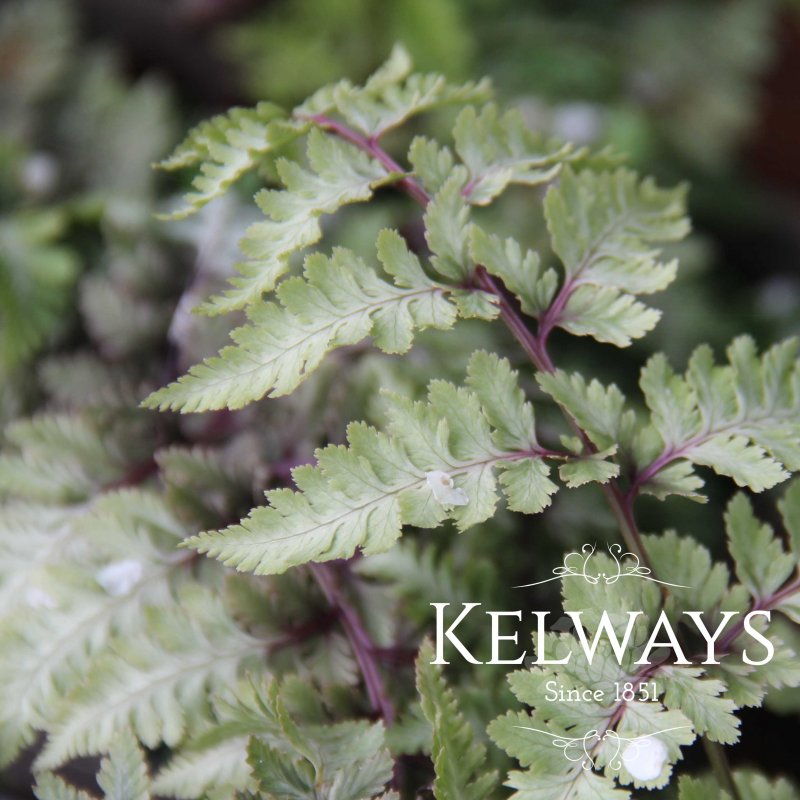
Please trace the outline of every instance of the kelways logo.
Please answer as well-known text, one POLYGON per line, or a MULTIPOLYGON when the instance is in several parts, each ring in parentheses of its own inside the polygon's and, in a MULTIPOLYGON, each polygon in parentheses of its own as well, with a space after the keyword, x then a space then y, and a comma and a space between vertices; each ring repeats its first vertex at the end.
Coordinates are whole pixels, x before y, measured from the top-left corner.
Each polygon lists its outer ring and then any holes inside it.
MULTIPOLYGON (((639 620, 648 616, 643 609, 632 609, 622 613, 603 610, 590 638, 581 611, 566 611, 581 651, 591 665, 603 641, 607 642, 619 665, 630 651, 636 648, 638 657, 632 662, 641 667, 670 660, 677 665, 701 664, 706 665, 721 664, 719 659, 730 655, 730 645, 745 633, 751 640, 741 652, 742 661, 751 667, 768 664, 774 656, 773 644, 756 626, 770 623, 770 610, 752 610, 744 615, 737 611, 724 611, 709 625, 702 611, 683 611, 682 615, 696 631, 704 645, 705 653, 689 658, 665 610, 661 610, 644 642, 635 641, 634 633, 639 620), (651 661, 654 651, 658 657, 651 661)), ((481 603, 465 603, 448 625, 451 603, 431 603, 436 613, 435 664, 446 664, 445 645, 448 641, 464 660, 472 664, 520 665, 529 655, 525 649, 511 658, 500 658, 500 648, 520 647, 520 625, 523 621, 522 610, 490 610, 481 612, 488 617, 491 659, 480 661, 458 637, 458 629, 466 620, 480 615, 481 603), (512 633, 500 633, 509 627, 517 627, 512 633)), ((594 545, 584 545, 581 551, 567 554, 562 566, 553 569, 553 578, 515 588, 526 588, 557 580, 581 579, 594 586, 611 585, 623 580, 636 579, 678 588, 690 587, 658 581, 633 553, 622 552, 621 545, 613 544, 607 547, 614 569, 592 569, 592 562, 596 557, 594 545)), ((563 665, 570 661, 574 653, 570 651, 560 659, 547 658, 545 632, 557 629, 548 625, 549 611, 533 611, 530 629, 534 643, 534 655, 530 663, 537 665, 563 665)), ((603 559, 601 567, 609 562, 603 559)))

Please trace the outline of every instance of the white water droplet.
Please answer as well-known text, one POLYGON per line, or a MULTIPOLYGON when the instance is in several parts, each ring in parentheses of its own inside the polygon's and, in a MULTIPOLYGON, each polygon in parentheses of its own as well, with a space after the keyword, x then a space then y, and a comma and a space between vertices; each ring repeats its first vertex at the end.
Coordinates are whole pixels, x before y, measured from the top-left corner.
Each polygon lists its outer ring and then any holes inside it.
POLYGON ((98 571, 95 576, 96 581, 112 596, 122 596, 128 594, 141 578, 143 573, 142 563, 133 559, 126 559, 109 564, 98 571))
POLYGON ((461 506, 465 505, 469 502, 469 498, 463 490, 454 486, 454 481, 448 473, 438 470, 426 473, 426 481, 432 492, 436 500, 444 506, 461 506))
POLYGON ((663 741, 655 737, 648 737, 630 742, 622 753, 622 760, 625 767, 632 777, 641 781, 650 781, 659 777, 668 758, 668 751, 663 741))

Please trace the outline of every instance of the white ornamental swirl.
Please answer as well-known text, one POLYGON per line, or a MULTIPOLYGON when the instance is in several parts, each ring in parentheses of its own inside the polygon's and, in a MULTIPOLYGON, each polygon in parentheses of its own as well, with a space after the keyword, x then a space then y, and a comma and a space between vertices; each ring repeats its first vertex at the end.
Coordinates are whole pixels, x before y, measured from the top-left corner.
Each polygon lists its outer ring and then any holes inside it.
POLYGON ((628 744, 628 748, 634 748, 638 751, 643 741, 662 734, 691 727, 693 726, 678 726, 635 737, 627 737, 621 736, 614 730, 607 730, 602 733, 597 729, 589 730, 581 737, 571 737, 556 735, 546 731, 532 727, 515 725, 514 728, 535 732, 550 737, 552 745, 564 751, 565 758, 572 763, 580 763, 584 770, 598 769, 593 752, 602 742, 610 742, 615 748, 613 754, 607 759, 606 766, 615 771, 622 769, 622 762, 619 756, 624 742, 628 744))
POLYGON ((544 580, 517 586, 513 588, 528 588, 567 578, 576 577, 582 578, 591 585, 597 585, 602 582, 606 585, 613 585, 623 578, 634 577, 667 586, 687 589, 692 587, 659 580, 652 576, 652 569, 641 565, 639 557, 631 552, 624 551, 620 544, 616 543, 607 546, 608 551, 615 564, 616 573, 592 572, 588 568, 596 549, 596 545, 584 544, 579 552, 571 552, 564 556, 563 565, 552 569, 553 577, 544 580), (623 560, 632 559, 633 563, 623 560), (580 564, 575 564, 576 558, 580 564))

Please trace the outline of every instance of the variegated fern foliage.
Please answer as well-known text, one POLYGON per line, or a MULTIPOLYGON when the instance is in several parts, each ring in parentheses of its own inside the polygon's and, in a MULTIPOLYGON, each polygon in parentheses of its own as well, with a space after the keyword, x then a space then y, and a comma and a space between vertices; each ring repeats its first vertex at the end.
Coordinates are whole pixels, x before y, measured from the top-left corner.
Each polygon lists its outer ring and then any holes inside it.
MULTIPOLYGON (((683 798, 789 798, 797 795, 787 781, 726 769, 723 747, 739 739, 738 708, 760 705, 768 689, 800 684, 793 623, 800 622, 800 483, 789 484, 778 503, 788 539, 757 519, 746 494, 775 488, 800 468, 800 371, 795 340, 759 352, 750 337, 736 338, 719 364, 708 346, 699 346, 681 373, 656 353, 641 368, 639 397, 555 363, 550 341, 555 330, 624 349, 653 329, 661 313, 642 299, 669 286, 678 267, 661 249, 688 235, 684 188, 666 189, 620 165, 618 157, 537 136, 518 111, 498 112, 485 82, 454 87, 437 75, 416 75, 401 48, 361 88, 344 82, 322 89, 290 114, 266 102, 201 123, 163 166, 197 170, 177 218, 195 214, 249 173, 267 184, 255 197, 261 215, 245 232, 235 276, 199 308, 210 317, 234 312, 240 321, 227 346, 136 406, 143 388, 166 377, 80 357, 49 361, 41 375, 53 411, 11 424, 0 461, 2 640, 0 752, 5 763, 46 734, 35 762, 39 800, 87 798, 53 772, 78 756, 104 755, 97 783, 106 797, 247 797, 342 800, 411 797, 427 783, 437 800, 509 796, 496 771, 508 765, 473 722, 494 717, 488 736, 520 764, 505 780, 520 800, 625 799, 640 787, 683 798), (663 581, 692 588, 564 583, 563 608, 584 611, 591 633, 601 609, 642 609, 650 627, 663 609, 677 622, 684 610, 770 610, 792 622, 769 633, 777 652, 769 666, 749 667, 734 658, 706 668, 665 663, 648 670, 610 658, 516 671, 509 678, 517 710, 491 670, 470 672, 459 688, 448 688, 424 638, 432 601, 478 600, 504 577, 491 570, 493 544, 464 562, 460 543, 500 537, 506 512, 538 516, 560 495, 590 484, 617 518, 621 542, 663 581), (424 392, 373 363, 373 385, 387 383, 370 424, 352 421, 343 440, 306 455, 291 448, 298 426, 319 425, 346 374, 371 345, 386 354, 406 354, 424 329, 437 329, 454 358, 470 343, 476 319, 486 347, 441 368, 464 375, 460 385, 434 376, 424 392), (733 572, 688 534, 640 535, 634 511, 639 496, 705 498, 699 468, 707 468, 740 486, 725 515, 733 572), (370 257, 331 242, 330 215, 393 191, 418 205, 424 239, 411 227, 381 229, 370 257), (541 691, 551 678, 574 688, 648 679, 658 684, 657 702, 552 704, 541 691), (665 730, 667 756, 657 777, 641 780, 615 759, 606 732, 642 737, 665 730), (599 730, 589 770, 525 730, 534 726, 559 738, 599 730), (539 204, 547 228, 532 221, 530 241, 508 236, 507 209, 517 202, 539 204), (702 737, 716 772, 671 780, 684 749, 702 737), (450 527, 464 534, 453 538, 453 556, 435 557, 428 529, 450 527), (454 120, 447 142, 419 133, 418 116, 436 111, 438 130, 454 120), (270 453, 270 463, 257 469, 253 447, 270 453), (156 408, 205 415, 187 418, 154 414, 156 408), (516 342, 501 356, 503 325, 516 342), (305 391, 322 374, 322 399, 305 391), (266 500, 252 509, 254 491, 267 487, 266 500), (413 756, 429 753, 434 770, 413 756), (407 668, 416 659, 416 689, 407 668)), ((528 550, 513 557, 545 575, 534 531, 528 550)), ((562 654, 575 645, 571 634, 551 633, 548 648, 562 654)), ((723 640, 727 655, 741 651, 740 627, 723 640)))

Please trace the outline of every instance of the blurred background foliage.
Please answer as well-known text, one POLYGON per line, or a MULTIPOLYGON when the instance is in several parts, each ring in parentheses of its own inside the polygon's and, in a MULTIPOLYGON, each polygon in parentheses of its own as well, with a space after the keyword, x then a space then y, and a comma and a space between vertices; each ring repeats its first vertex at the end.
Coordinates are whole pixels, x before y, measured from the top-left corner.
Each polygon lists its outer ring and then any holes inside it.
MULTIPOLYGON (((477 322, 452 339, 430 332, 402 361, 352 348, 332 361, 289 400, 263 402, 251 410, 174 419, 136 411, 137 400, 220 347, 236 318, 194 318, 190 310, 221 285, 235 261, 238 238, 254 216, 251 184, 183 223, 162 223, 153 215, 173 205, 181 186, 151 170, 190 125, 213 112, 266 98, 291 107, 319 86, 346 76, 359 82, 402 40, 421 69, 441 71, 453 78, 491 77, 501 101, 520 105, 532 126, 583 143, 614 146, 637 168, 667 183, 688 180, 695 233, 679 249, 679 280, 655 302, 666 312, 655 333, 625 351, 565 338, 553 341, 559 364, 615 382, 634 395, 637 369, 650 351, 663 349, 680 368, 694 345, 707 340, 719 350, 738 332, 751 332, 762 346, 797 331, 800 317, 800 104, 800 13, 796 4, 777 0, 393 0, 73 0, 6 0, 0 3, 0 424, 42 409, 120 410, 142 430, 139 449, 190 443, 215 447, 246 474, 252 500, 325 441, 340 441, 348 419, 381 419, 378 386, 418 393, 433 374, 461 380, 468 352, 492 344, 523 366, 504 332, 477 322)), ((410 543, 364 568, 371 580, 392 582, 404 608, 401 626, 429 624, 429 609, 420 592, 502 604, 498 574, 529 579, 558 562, 565 547, 614 536, 594 488, 559 495, 552 512, 533 521, 508 515, 467 537, 444 531, 424 568, 410 543)), ((387 192, 372 209, 347 210, 333 219, 325 238, 371 254, 377 229, 397 225, 412 243, 422 240, 411 206, 387 192)), ((649 531, 671 526, 691 532, 723 557, 720 509, 733 487, 709 481, 710 504, 642 502, 642 527, 649 531)), ((541 248, 540 198, 520 190, 490 211, 495 225, 541 248)), ((505 673, 487 670, 465 687, 470 715, 484 724, 497 710, 505 673)), ((796 768, 745 725, 741 753, 769 768, 796 768)), ((784 695, 774 701, 784 712, 800 706, 796 697, 784 695)), ((247 493, 224 512, 233 516, 249 508, 247 493)), ((193 509, 203 524, 217 525, 212 511, 193 509)), ((531 374, 522 379, 535 395, 531 374)))

